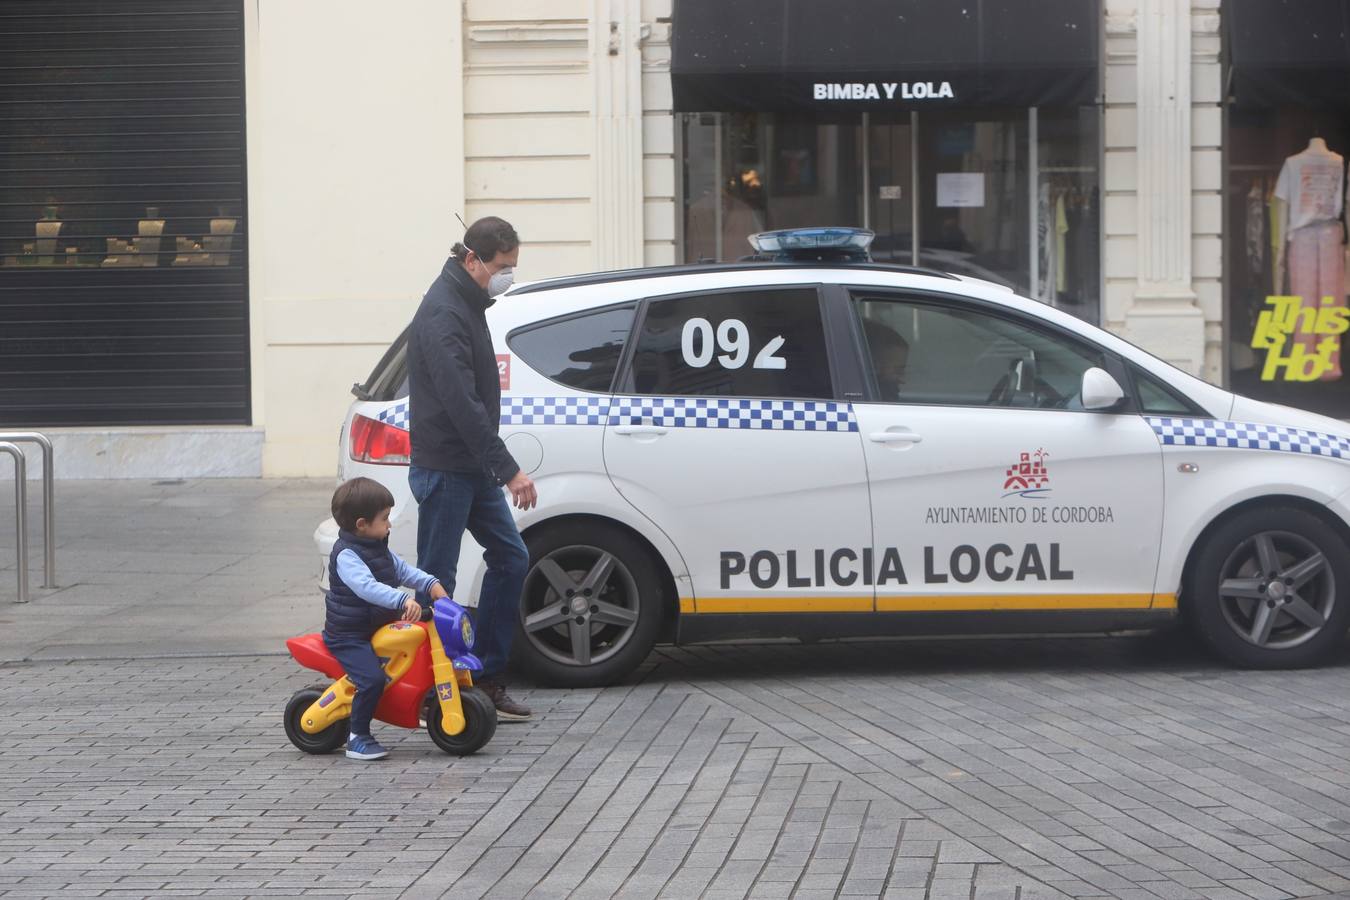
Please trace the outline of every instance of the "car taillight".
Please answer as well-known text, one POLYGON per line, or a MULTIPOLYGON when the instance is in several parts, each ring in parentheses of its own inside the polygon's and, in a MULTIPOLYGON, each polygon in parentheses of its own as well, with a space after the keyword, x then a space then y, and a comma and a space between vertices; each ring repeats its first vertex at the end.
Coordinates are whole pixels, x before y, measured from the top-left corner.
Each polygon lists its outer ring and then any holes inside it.
POLYGON ((382 465, 408 465, 410 461, 410 435, 408 431, 361 415, 354 415, 350 431, 350 456, 354 461, 382 465))

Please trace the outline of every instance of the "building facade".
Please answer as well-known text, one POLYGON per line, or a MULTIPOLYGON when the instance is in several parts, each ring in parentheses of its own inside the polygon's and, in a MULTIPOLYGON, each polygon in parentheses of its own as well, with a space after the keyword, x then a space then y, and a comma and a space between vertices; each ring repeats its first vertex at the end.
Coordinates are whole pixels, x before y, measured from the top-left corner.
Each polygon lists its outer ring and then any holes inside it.
MULTIPOLYGON (((1274 194, 1286 161, 1320 136, 1330 153, 1350 146, 1348 0, 1252 0, 992 0, 976 6, 919 0, 851 0, 820 21, 817 5, 785 0, 407 0, 382 8, 304 0, 135 0, 94 39, 62 20, 32 16, 24 52, 38 74, 11 76, 0 201, 0 317, 11 352, 0 363, 0 427, 44 426, 57 438, 63 476, 325 475, 334 472, 335 436, 356 383, 406 323, 466 222, 490 213, 512 220, 525 241, 518 278, 744 256, 753 231, 810 224, 863 225, 877 231, 876 258, 943 268, 1006 284, 1122 335, 1187 371, 1256 396, 1350 418, 1350 390, 1316 354, 1339 319, 1345 288, 1306 273, 1309 248, 1274 194), (1266 302, 1295 288, 1333 296, 1309 309, 1266 302), (1323 76, 1290 75, 1313 58, 1323 76), (62 122, 54 138, 38 119, 62 122)), ((1345 252, 1322 213, 1323 258, 1345 252)))

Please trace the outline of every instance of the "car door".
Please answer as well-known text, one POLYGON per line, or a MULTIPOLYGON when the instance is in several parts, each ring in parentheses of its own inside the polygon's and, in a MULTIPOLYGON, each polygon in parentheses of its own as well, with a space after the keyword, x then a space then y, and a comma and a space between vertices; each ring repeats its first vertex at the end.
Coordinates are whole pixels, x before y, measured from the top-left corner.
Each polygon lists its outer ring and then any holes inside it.
POLYGON ((878 612, 1061 611, 1143 610, 1152 607, 1163 509, 1162 451, 1150 426, 1135 412, 1086 411, 1077 397, 1083 373, 1092 366, 1122 372, 1103 351, 1070 334, 982 303, 856 290, 850 294, 855 331, 871 380, 868 401, 854 406, 869 471, 876 558, 895 560, 876 586, 878 612))
POLYGON ((605 465, 622 497, 665 532, 686 559, 690 581, 677 586, 684 618, 733 614, 866 613, 873 611, 873 591, 860 566, 872 538, 861 440, 848 403, 837 401, 818 287, 812 284, 709 291, 649 299, 641 312, 623 391, 613 398, 604 438, 605 465))

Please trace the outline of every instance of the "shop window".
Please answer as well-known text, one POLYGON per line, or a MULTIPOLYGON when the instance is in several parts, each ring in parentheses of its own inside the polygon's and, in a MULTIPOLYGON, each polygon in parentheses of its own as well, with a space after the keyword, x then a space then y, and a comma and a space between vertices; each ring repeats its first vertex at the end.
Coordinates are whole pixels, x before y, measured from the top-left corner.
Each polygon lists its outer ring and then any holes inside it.
POLYGON ((514 333, 508 339, 508 346, 529 366, 549 378, 569 387, 587 391, 608 392, 631 329, 634 315, 633 306, 602 310, 555 320, 514 333))
POLYGON ((1350 119, 1341 111, 1294 107, 1251 109, 1236 107, 1229 110, 1226 146, 1226 267, 1229 385, 1236 392, 1262 400, 1299 407, 1341 418, 1350 417, 1350 402, 1340 356, 1348 314, 1344 212, 1346 155, 1350 155, 1350 119))
POLYGON ((857 123, 834 124, 767 114, 708 114, 685 116, 685 184, 684 233, 686 262, 736 260, 753 253, 747 237, 759 231, 826 224, 853 225, 861 223, 859 204, 859 129, 857 123))
POLYGON ((804 398, 831 398, 833 394, 817 292, 813 289, 785 289, 711 293, 652 301, 641 326, 633 362, 633 383, 638 394, 804 398))
POLYGON ((1100 318, 1101 270, 1100 107, 1058 109, 953 109, 844 115, 815 121, 774 113, 694 113, 682 115, 683 256, 686 262, 739 259, 749 254, 748 235, 763 230, 812 225, 862 226, 875 232, 870 254, 878 262, 924 265, 1001 284, 1095 324, 1100 318))
POLYGON ((1105 365, 1102 354, 1016 321, 971 310, 886 299, 863 298, 856 304, 879 401, 960 406, 1004 406, 1064 409, 1082 409, 1077 400, 1084 371, 1105 365))

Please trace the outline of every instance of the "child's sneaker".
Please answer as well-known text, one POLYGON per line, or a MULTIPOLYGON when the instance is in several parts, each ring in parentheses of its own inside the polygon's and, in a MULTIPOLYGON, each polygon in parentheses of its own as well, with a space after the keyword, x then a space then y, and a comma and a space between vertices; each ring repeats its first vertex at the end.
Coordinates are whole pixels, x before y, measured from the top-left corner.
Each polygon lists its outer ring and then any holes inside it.
POLYGON ((362 736, 350 735, 347 743, 346 758, 368 761, 383 759, 390 753, 370 736, 362 736))

